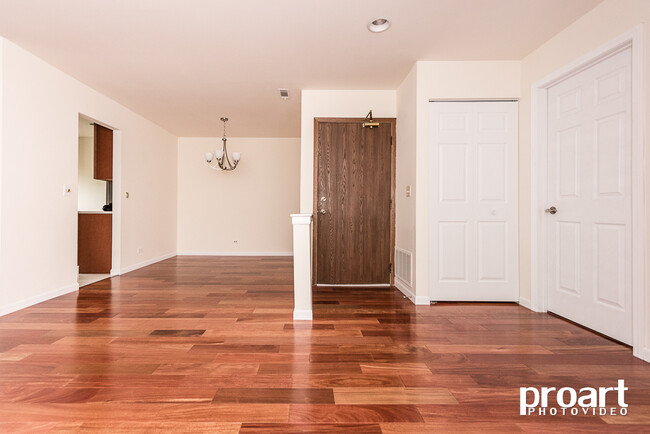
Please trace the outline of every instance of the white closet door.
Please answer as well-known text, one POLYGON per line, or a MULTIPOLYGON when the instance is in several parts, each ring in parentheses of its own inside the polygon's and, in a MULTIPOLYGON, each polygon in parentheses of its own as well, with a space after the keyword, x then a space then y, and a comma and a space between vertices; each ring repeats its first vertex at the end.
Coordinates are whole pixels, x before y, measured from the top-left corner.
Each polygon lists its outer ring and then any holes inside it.
POLYGON ((631 51, 627 49, 550 88, 548 94, 548 207, 557 207, 557 214, 546 214, 548 229, 548 310, 626 343, 632 342, 631 288, 631 196, 630 192, 631 168, 631 51))
POLYGON ((431 102, 430 107, 430 198, 429 202, 431 277, 430 299, 434 301, 516 301, 518 297, 517 196, 517 166, 518 126, 516 102, 431 102))

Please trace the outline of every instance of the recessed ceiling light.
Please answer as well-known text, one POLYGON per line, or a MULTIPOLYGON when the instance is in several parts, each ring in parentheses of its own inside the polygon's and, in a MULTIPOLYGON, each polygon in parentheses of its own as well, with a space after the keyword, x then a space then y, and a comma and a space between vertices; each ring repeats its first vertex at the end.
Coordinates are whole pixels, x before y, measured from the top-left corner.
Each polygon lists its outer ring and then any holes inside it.
POLYGON ((368 30, 372 32, 377 33, 385 31, 389 28, 390 28, 391 24, 389 20, 385 18, 376 18, 376 19, 369 21, 368 25, 367 26, 368 30))

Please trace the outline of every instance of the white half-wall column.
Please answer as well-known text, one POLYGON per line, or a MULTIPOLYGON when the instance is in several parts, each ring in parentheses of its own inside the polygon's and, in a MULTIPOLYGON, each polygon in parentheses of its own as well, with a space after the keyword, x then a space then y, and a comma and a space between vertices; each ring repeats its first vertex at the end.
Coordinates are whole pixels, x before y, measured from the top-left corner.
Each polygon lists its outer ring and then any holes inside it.
POLYGON ((311 264, 311 226, 312 214, 291 214, 293 227, 293 250, 294 272, 294 303, 293 320, 313 320, 312 303, 311 264))

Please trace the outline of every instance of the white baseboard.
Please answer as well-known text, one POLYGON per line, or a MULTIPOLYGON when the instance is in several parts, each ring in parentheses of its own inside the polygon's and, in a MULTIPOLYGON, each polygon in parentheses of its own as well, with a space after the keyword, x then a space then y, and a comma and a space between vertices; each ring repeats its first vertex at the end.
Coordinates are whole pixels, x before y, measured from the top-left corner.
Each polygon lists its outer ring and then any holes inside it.
POLYGON ((414 294, 409 286, 396 277, 394 281, 394 286, 399 290, 416 305, 430 305, 430 298, 427 296, 417 296, 414 294))
POLYGON ((414 303, 416 298, 415 296, 412 292, 409 286, 402 282, 399 278, 395 277, 394 282, 394 286, 408 298, 414 303))
POLYGON ((144 261, 130 266, 126 267, 120 269, 120 274, 124 274, 146 266, 159 262, 163 260, 171 258, 178 255, 175 253, 171 253, 164 255, 144 261))
POLYGON ((313 311, 311 310, 294 310, 293 315, 293 320, 305 320, 309 321, 313 320, 313 311))
POLYGON ((532 308, 532 303, 530 299, 526 298, 520 297, 518 301, 518 304, 530 310, 534 310, 532 308))
POLYGON ((0 316, 6 315, 14 312, 34 305, 51 299, 63 295, 80 290, 77 281, 75 283, 64 287, 33 296, 26 299, 11 303, 0 307, 0 316))
POLYGON ((293 256, 293 252, 234 252, 220 251, 222 252, 214 251, 184 251, 176 253, 179 256, 293 256))
POLYGON ((634 348, 633 353, 634 356, 647 362, 650 363, 650 348, 646 347, 644 348, 639 348, 641 349, 634 348))
POLYGON ((320 283, 315 285, 315 286, 320 287, 327 287, 360 288, 371 288, 369 289, 376 288, 390 288, 391 284, 325 284, 327 283, 320 284, 320 283))
POLYGON ((425 305, 429 306, 431 304, 431 300, 430 299, 428 296, 416 296, 415 300, 415 304, 418 305, 425 305))

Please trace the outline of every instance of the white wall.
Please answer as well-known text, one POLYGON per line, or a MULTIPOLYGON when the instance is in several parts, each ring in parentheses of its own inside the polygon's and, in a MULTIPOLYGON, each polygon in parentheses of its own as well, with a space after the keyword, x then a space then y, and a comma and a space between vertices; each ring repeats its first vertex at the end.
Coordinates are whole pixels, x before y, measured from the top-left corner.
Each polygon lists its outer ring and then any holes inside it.
POLYGON ((78 168, 78 211, 100 211, 105 204, 106 200, 106 181, 98 180, 94 179, 94 142, 92 137, 79 137, 78 168))
MULTIPOLYGON (((396 90, 303 90, 301 102, 301 128, 300 193, 300 213, 313 213, 314 126, 314 117, 351 117, 364 118, 372 108, 374 118, 396 118, 396 90)), ((400 139, 398 134, 396 141, 398 149, 400 139)))
POLYGON ((232 172, 217 171, 210 169, 203 154, 221 148, 221 138, 179 138, 178 159, 178 249, 181 254, 292 254, 292 227, 289 215, 299 210, 300 138, 228 138, 228 152, 241 152, 242 158, 236 170, 232 172))
MULTIPOLYGON (((520 212, 520 294, 522 298, 530 298, 531 270, 531 217, 530 213, 531 169, 530 159, 531 155, 531 88, 532 84, 640 24, 644 24, 644 75, 645 79, 643 100, 645 105, 645 194, 646 210, 650 204, 650 144, 650 86, 647 76, 650 71, 650 26, 650 2, 646 0, 606 0, 523 59, 522 66, 520 113, 520 151, 519 155, 520 179, 520 194, 519 198, 520 212)), ((646 232, 646 247, 645 251, 646 269, 646 357, 650 357, 650 256, 650 238, 646 232)), ((646 211, 646 228, 650 230, 650 214, 646 211)))
POLYGON ((117 129, 115 136, 120 145, 116 152, 118 167, 114 167, 114 174, 121 175, 121 185, 114 194, 121 196, 128 190, 132 198, 122 200, 117 214, 121 231, 120 269, 125 270, 176 252, 176 177, 177 139, 161 128, 58 70, 9 41, 2 39, 2 144, 1 191, 2 201, 0 235, 0 313, 4 313, 76 288, 77 223, 78 119, 80 113, 117 129), (71 185, 71 196, 63 196, 63 184, 71 185), (142 253, 136 253, 137 247, 142 247, 142 253))

